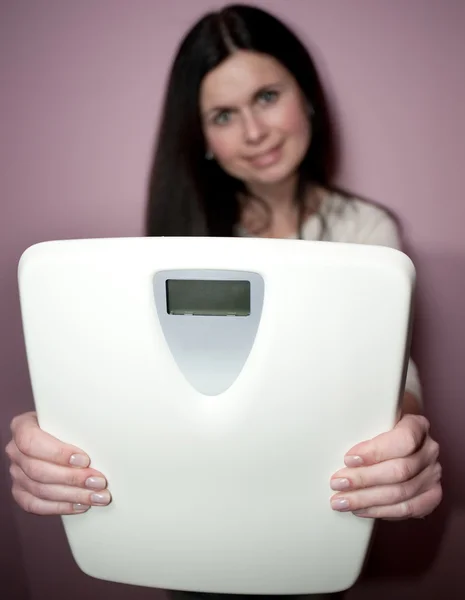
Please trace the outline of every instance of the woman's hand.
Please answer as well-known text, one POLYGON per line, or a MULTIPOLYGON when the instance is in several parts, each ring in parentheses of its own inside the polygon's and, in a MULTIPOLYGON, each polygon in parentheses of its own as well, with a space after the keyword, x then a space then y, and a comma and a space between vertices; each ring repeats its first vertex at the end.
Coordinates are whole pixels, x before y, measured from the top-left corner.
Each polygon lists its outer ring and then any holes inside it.
POLYGON ((438 461, 439 446, 429 435, 429 423, 424 416, 408 414, 401 418, 393 430, 356 445, 345 456, 346 467, 334 474, 330 483, 332 490, 339 492, 331 498, 331 506, 335 510, 346 512, 350 511, 361 517, 392 519, 422 518, 429 514, 438 506, 442 499, 441 474, 441 466, 438 461))
POLYGON ((80 449, 62 442, 41 430, 35 412, 29 412, 14 418, 11 424, 12 438, 5 450, 11 461, 10 471, 13 483, 12 492, 14 499, 25 511, 40 515, 65 515, 85 512, 91 506, 103 506, 108 504, 111 498, 104 475, 89 466, 90 458, 80 449))

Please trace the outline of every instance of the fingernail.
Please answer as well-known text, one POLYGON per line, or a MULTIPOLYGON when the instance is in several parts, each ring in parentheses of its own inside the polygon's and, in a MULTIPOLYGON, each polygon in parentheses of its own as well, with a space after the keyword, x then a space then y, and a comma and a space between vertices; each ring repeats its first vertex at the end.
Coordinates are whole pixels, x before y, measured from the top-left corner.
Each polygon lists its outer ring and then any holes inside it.
POLYGON ((107 505, 110 501, 110 495, 108 491, 102 491, 104 492, 97 493, 93 493, 91 496, 91 500, 92 504, 101 505, 107 505))
POLYGON ((344 461, 347 467, 351 468, 358 467, 362 465, 363 465, 363 459, 359 456, 352 456, 350 455, 345 457, 344 461))
POLYGON ((73 508, 74 512, 83 512, 87 511, 90 507, 87 505, 76 503, 77 504, 73 504, 73 508))
POLYGON ((330 485, 332 490, 337 491, 342 491, 348 489, 350 486, 350 481, 346 478, 336 478, 331 480, 330 485))
POLYGON ((73 454, 70 458, 69 462, 72 466, 81 467, 87 467, 89 464, 89 459, 87 456, 80 454, 73 454))
POLYGON ((331 501, 331 506, 334 510, 343 511, 348 509, 349 507, 349 503, 347 499, 342 498, 338 498, 331 501))
POLYGON ((106 481, 104 478, 100 477, 89 477, 85 482, 85 486, 88 488, 98 490, 102 490, 106 488, 106 481))

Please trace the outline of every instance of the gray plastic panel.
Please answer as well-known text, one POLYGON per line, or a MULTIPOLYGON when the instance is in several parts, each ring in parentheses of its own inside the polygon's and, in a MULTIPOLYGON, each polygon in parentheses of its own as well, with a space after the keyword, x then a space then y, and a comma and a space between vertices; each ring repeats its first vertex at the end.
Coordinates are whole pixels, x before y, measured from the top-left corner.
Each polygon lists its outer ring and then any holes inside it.
POLYGON ((154 295, 157 312, 165 338, 173 357, 184 376, 197 391, 210 396, 220 394, 230 387, 239 375, 249 355, 258 329, 264 301, 264 280, 258 273, 222 270, 168 270, 155 273, 154 278, 154 295), (183 315, 169 314, 167 308, 166 281, 170 279, 199 280, 241 280, 250 282, 250 315, 243 316, 227 315, 204 316, 187 314, 183 315))

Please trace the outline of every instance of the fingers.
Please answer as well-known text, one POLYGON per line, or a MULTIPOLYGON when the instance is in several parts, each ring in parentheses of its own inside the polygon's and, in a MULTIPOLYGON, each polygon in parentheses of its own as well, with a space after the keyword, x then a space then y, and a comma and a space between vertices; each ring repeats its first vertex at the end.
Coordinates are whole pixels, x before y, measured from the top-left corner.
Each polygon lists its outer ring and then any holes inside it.
POLYGON ((331 499, 331 505, 333 509, 346 512, 351 510, 352 512, 370 510, 374 507, 383 507, 399 505, 407 507, 412 500, 426 492, 433 487, 440 481, 441 475, 441 469, 440 464, 436 463, 428 466, 412 479, 398 484, 383 485, 347 492, 341 492, 334 495, 331 499))
POLYGON ((80 488, 57 484, 46 484, 31 480, 17 465, 12 465, 10 471, 14 481, 14 487, 29 494, 38 499, 55 503, 62 503, 79 504, 87 506, 104 506, 110 503, 111 497, 109 491, 105 489, 94 490, 90 489, 80 488))
POLYGON ((377 464, 350 469, 346 467, 335 473, 330 482, 331 488, 335 491, 342 491, 360 489, 391 484, 402 483, 412 479, 428 466, 436 463, 439 455, 439 447, 438 443, 428 437, 423 446, 419 451, 410 456, 388 460, 377 464))
POLYGON ((13 438, 6 447, 6 452, 11 460, 10 473, 13 481, 12 494, 18 504, 26 511, 41 515, 84 513, 91 506, 105 506, 111 502, 111 496, 107 488, 107 481, 103 474, 89 466, 90 460, 87 454, 75 446, 64 443, 41 430, 34 411, 15 418, 12 422, 11 427, 13 438))
MULTIPOLYGON (((16 446, 22 454, 36 459, 61 465, 81 467, 89 467, 90 460, 86 453, 74 446, 64 443, 40 429, 35 412, 29 412, 14 418, 11 424, 11 429, 14 442, 16 446)), ((9 452, 10 443, 7 447, 7 454, 9 452)))
POLYGON ((409 500, 392 505, 376 506, 354 512, 358 517, 367 518, 373 518, 393 520, 403 520, 411 518, 423 518, 429 515, 435 510, 442 500, 442 486, 438 481, 434 486, 423 493, 409 500))
POLYGON ((12 487, 12 494, 15 500, 20 507, 27 512, 37 515, 45 516, 58 515, 67 515, 84 513, 91 507, 86 505, 74 504, 64 502, 48 501, 35 497, 28 492, 17 486, 12 487))
POLYGON ((21 453, 13 442, 8 449, 8 454, 12 463, 12 469, 16 464, 24 474, 30 479, 39 483, 48 484, 60 484, 69 486, 82 488, 87 487, 94 489, 104 489, 107 484, 105 477, 101 472, 91 468, 80 468, 66 467, 29 457, 21 453))
POLYGON ((344 461, 347 467, 351 468, 376 464, 388 460, 405 457, 415 453, 423 444, 429 432, 429 423, 427 419, 420 415, 405 415, 391 431, 379 435, 371 440, 366 441, 356 445, 347 452, 344 461))
POLYGON ((330 482, 331 488, 338 493, 331 498, 331 505, 334 510, 346 512, 350 511, 361 517, 396 519, 424 516, 436 508, 442 498, 442 488, 440 483, 442 472, 441 466, 438 462, 439 446, 428 434, 430 424, 423 417, 406 415, 393 430, 354 447, 360 459, 356 464, 363 465, 351 468, 346 467, 335 473, 330 482))

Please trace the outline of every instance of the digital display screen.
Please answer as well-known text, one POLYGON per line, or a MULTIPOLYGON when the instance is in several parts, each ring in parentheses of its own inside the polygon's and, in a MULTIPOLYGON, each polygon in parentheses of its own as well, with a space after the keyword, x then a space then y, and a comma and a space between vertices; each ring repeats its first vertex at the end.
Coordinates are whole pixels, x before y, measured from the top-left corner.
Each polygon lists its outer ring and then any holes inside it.
POLYGON ((236 280, 218 280, 168 279, 166 283, 167 303, 167 312, 173 315, 236 316, 250 316, 250 281, 236 280))

